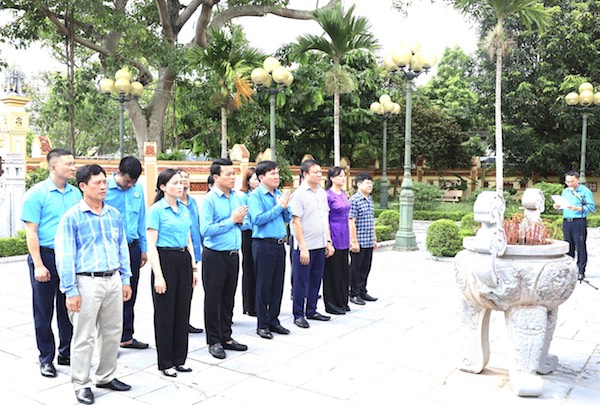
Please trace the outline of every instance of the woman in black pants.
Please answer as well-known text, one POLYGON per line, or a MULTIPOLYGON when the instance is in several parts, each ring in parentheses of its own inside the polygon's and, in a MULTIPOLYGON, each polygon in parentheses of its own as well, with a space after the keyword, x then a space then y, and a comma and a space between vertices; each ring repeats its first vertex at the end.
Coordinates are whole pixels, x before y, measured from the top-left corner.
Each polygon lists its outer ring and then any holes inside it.
MULTIPOLYGON (((242 277, 242 285, 243 313, 252 316, 256 316, 256 278, 252 253, 252 225, 246 219, 241 227, 242 231, 242 268, 243 272, 242 277)), ((256 176, 254 166, 246 169, 242 182, 242 186, 240 190, 240 195, 244 205, 247 205, 249 195, 259 186, 259 182, 256 176)))
POLYGON ((166 376, 176 377, 178 372, 189 372, 193 370, 184 366, 187 357, 188 345, 188 332, 192 289, 198 282, 198 274, 195 265, 194 250, 190 235, 191 219, 189 210, 179 199, 183 193, 183 183, 180 174, 175 169, 166 169, 158 175, 155 203, 149 208, 147 219, 147 242, 148 256, 152 269, 151 279, 153 287, 154 321, 159 370, 166 376))

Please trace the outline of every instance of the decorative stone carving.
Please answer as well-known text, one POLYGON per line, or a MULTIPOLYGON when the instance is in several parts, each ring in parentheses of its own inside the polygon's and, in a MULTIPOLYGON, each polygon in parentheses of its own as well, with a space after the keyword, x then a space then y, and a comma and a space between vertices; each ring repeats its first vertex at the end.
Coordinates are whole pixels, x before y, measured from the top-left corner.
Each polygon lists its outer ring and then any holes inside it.
MULTIPOLYGON (((575 288, 578 270, 575 261, 565 254, 568 250, 568 242, 556 241, 543 245, 502 245, 502 234, 493 230, 498 224, 497 198, 482 193, 475 204, 477 221, 483 224, 476 237, 467 238, 462 242, 465 249, 456 256, 455 265, 456 282, 463 295, 462 314, 465 347, 461 370, 476 373, 482 372, 489 360, 489 318, 492 310, 503 311, 512 347, 512 363, 508 374, 514 392, 520 396, 539 396, 543 389, 543 381, 536 373, 547 374, 556 369, 558 358, 548 354, 557 319, 558 306, 568 299, 575 288)), ((524 204, 527 218, 538 219, 543 208, 543 198, 540 206, 540 193, 534 191, 524 194, 524 204)))

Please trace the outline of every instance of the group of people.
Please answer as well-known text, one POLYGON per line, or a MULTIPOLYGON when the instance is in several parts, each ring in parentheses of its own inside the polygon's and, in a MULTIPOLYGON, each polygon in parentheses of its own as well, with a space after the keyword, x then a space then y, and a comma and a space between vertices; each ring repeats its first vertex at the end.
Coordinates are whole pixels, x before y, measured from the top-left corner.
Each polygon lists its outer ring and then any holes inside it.
POLYGON ((309 328, 308 320, 327 321, 331 318, 316 311, 322 280, 325 311, 339 316, 350 310, 348 302, 360 305, 377 299, 368 294, 366 288, 373 252, 376 245, 371 177, 366 173, 356 176, 357 193, 348 199, 343 187, 346 183, 344 170, 336 166, 328 171, 325 191, 321 186, 321 167, 315 160, 307 160, 301 164, 301 186, 293 192, 280 190, 279 164, 263 160, 245 173, 242 190, 236 192, 234 165, 227 159, 218 159, 212 163, 208 180, 210 190, 200 206, 189 194, 189 173, 179 169, 165 169, 158 176, 154 203, 146 210, 144 191, 137 182, 142 172, 140 160, 130 156, 122 159, 116 172, 108 175, 101 166, 93 164, 76 168, 73 155, 65 149, 52 149, 47 156, 49 178, 33 186, 26 194, 22 212, 29 252, 28 261, 33 294, 33 311, 41 374, 46 377, 56 377, 54 362, 56 347, 51 322, 56 308, 59 337, 57 364, 71 366, 71 377, 77 400, 87 405, 94 402, 90 373, 93 351, 98 348, 99 359, 94 378, 96 387, 124 391, 132 387, 115 378, 118 348, 146 349, 149 345, 134 338, 134 310, 141 268, 149 261, 150 266, 158 369, 168 378, 192 370, 185 366, 188 348, 188 334, 204 331, 189 324, 193 288, 201 282, 204 290, 204 321, 209 352, 217 359, 226 358, 226 350, 245 351, 248 347, 232 338, 232 320, 239 273, 239 252, 242 251, 242 289, 244 313, 257 318, 257 335, 271 340, 274 333, 285 335, 291 333, 279 321, 286 263, 286 242, 291 247, 294 324, 301 328, 309 328), (77 187, 68 183, 74 177, 77 187))

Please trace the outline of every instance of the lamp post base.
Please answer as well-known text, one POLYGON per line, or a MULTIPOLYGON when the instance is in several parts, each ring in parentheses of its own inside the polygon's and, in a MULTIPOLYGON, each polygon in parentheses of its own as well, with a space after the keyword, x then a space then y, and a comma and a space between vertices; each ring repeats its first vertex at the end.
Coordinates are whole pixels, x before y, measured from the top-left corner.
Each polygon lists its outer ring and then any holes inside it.
POLYGON ((388 209, 388 191, 389 187, 388 183, 387 176, 382 176, 380 184, 380 209, 388 209))
MULTIPOLYGON (((403 188, 399 199, 400 203, 400 218, 399 229, 396 236, 394 249, 404 251, 417 250, 416 237, 413 228, 413 226, 414 193, 411 188, 403 188)), ((412 181, 410 185, 412 187, 412 181)))

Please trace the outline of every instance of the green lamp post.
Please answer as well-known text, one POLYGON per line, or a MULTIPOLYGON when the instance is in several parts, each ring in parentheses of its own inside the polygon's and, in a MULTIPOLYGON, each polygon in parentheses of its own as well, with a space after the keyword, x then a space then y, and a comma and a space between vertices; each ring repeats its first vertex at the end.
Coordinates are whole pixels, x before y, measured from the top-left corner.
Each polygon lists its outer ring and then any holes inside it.
POLYGON ((568 106, 582 111, 582 130, 581 141, 580 174, 580 183, 585 184, 586 180, 585 172, 586 166, 586 153, 587 131, 587 120, 591 109, 595 106, 600 106, 600 92, 593 93, 593 88, 592 84, 585 82, 580 85, 577 92, 571 92, 565 96, 565 101, 568 106))
POLYGON ((124 156, 124 103, 141 96, 144 90, 144 86, 139 81, 131 81, 132 75, 126 68, 122 68, 115 73, 115 79, 105 78, 100 81, 100 91, 108 97, 115 99, 120 103, 119 152, 121 160, 124 156))
POLYGON ((273 57, 267 57, 263 63, 263 68, 255 68, 251 73, 251 80, 257 87, 257 91, 263 91, 269 94, 270 104, 270 138, 271 160, 276 162, 276 151, 275 120, 276 95, 290 86, 294 79, 293 74, 283 67, 277 59, 273 57), (272 87, 274 81, 275 85, 272 87))
POLYGON ((380 209, 388 209, 388 192, 387 163, 387 122, 393 115, 397 115, 400 111, 400 105, 392 101, 390 96, 386 94, 380 96, 379 102, 373 102, 370 106, 370 110, 378 116, 383 122, 383 131, 382 164, 382 174, 380 184, 380 209))
POLYGON ((400 75, 405 81, 406 87, 406 108, 405 131, 404 170, 400 196, 400 210, 399 229, 396 235, 395 244, 395 250, 417 250, 416 237, 413 228, 414 194, 412 189, 413 185, 411 174, 411 123, 413 82, 420 75, 427 72, 438 61, 435 54, 422 51, 419 42, 410 42, 404 42, 396 49, 385 57, 384 66, 391 73, 400 75))

